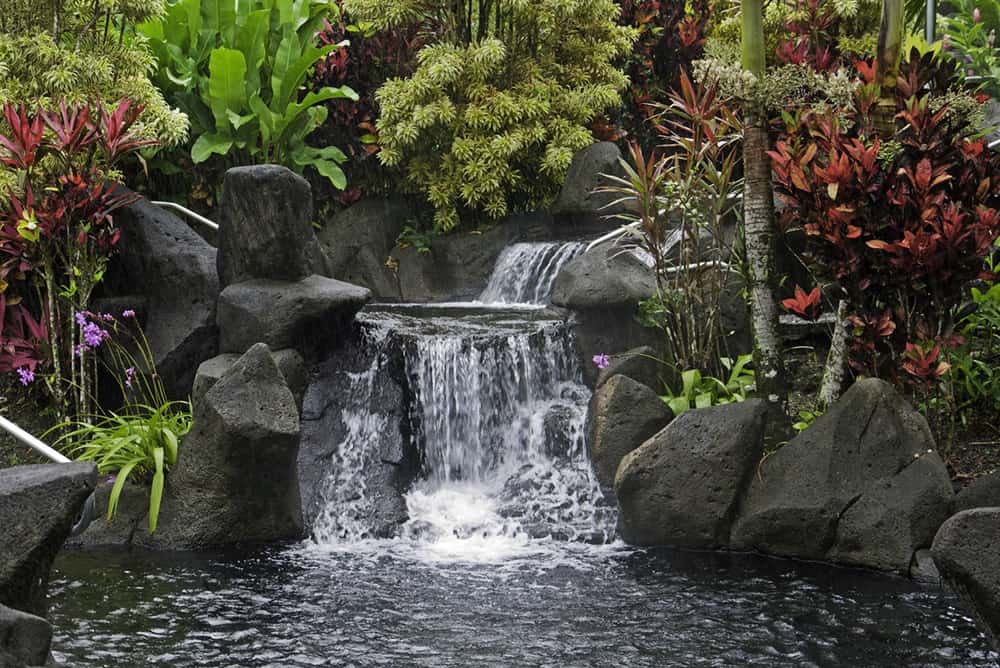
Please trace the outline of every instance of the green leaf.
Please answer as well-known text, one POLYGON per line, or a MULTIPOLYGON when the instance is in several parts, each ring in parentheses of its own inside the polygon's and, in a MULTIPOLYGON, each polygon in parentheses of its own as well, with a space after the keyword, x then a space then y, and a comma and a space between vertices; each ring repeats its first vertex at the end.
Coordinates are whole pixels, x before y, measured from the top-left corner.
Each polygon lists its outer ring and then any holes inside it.
POLYGON ((691 398, 694 394, 694 390, 701 382, 701 373, 697 370, 692 369, 684 371, 681 375, 682 379, 682 395, 687 398, 691 398))
POLYGON ((121 492, 124 485, 132 471, 139 462, 135 461, 131 461, 121 468, 116 475, 116 479, 109 496, 107 516, 107 521, 111 521, 115 516, 117 509, 121 492))
POLYGON ((706 408, 712 406, 713 402, 713 395, 709 392, 705 392, 696 394, 694 404, 696 408, 706 408))
POLYGON ((236 46, 244 55, 247 71, 245 87, 247 98, 260 93, 261 81, 261 69, 264 64, 267 55, 266 51, 270 27, 270 10, 259 10, 250 13, 246 17, 245 23, 240 27, 236 37, 236 46))
POLYGON ((212 154, 226 155, 233 145, 232 138, 214 134, 202 134, 196 141, 192 147, 191 152, 192 161, 196 164, 200 164, 209 158, 212 154))
POLYGON ((161 447, 153 449, 153 456, 155 464, 155 472, 152 481, 150 492, 148 519, 148 528, 150 534, 154 533, 156 529, 161 503, 164 484, 164 449, 161 447))
POLYGON ((344 190, 347 184, 345 175, 341 168, 333 161, 321 159, 316 159, 309 163, 336 188, 340 190, 344 190))
POLYGON ((223 43, 231 43, 236 24, 236 5, 234 0, 200 0, 201 18, 205 29, 223 36, 223 43))
POLYGON ((676 397, 667 401, 667 404, 673 413, 675 417, 680 415, 690 408, 689 400, 685 397, 676 397))
POLYGON ((228 123, 227 111, 233 111, 239 113, 245 107, 246 101, 245 87, 246 63, 242 52, 233 49, 223 48, 218 48, 211 53, 209 68, 210 73, 209 84, 210 106, 216 121, 216 130, 221 131, 228 123))

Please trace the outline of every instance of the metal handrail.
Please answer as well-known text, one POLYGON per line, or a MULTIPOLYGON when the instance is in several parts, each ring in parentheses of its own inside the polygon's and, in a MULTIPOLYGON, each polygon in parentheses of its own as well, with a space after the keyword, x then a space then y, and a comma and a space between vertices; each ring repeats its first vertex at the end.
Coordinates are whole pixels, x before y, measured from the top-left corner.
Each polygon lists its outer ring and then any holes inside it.
MULTIPOLYGON (((0 416, 0 428, 10 434, 17 440, 54 462, 60 464, 71 463, 71 460, 46 444, 3 416, 0 416)), ((92 522, 96 514, 95 496, 93 491, 86 500, 71 530, 71 535, 76 536, 83 532, 92 522)))
POLYGON ((219 231, 219 225, 213 221, 183 206, 173 202, 163 201, 151 201, 151 203, 162 208, 171 209, 175 210, 204 225, 214 230, 219 231))

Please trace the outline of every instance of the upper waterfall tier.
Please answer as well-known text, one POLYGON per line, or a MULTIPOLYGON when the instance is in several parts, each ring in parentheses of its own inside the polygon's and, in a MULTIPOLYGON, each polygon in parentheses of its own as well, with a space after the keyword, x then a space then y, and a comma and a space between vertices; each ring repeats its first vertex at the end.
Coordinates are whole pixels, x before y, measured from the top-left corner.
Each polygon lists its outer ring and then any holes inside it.
POLYGON ((516 243, 506 248, 499 257, 488 285, 480 295, 479 301, 483 303, 515 303, 548 304, 556 277, 565 264, 585 251, 587 244, 580 242, 549 242, 545 243, 516 243))

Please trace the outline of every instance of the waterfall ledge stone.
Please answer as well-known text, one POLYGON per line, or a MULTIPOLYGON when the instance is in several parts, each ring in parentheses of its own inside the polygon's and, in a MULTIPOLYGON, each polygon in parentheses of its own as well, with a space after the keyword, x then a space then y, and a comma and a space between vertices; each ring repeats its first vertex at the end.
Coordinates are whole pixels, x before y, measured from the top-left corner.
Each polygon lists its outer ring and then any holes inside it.
POLYGON ((266 343, 273 350, 292 348, 304 354, 323 348, 330 349, 345 337, 356 314, 372 297, 368 289, 333 279, 313 275, 295 283, 260 279, 230 285, 219 295, 218 318, 220 333, 220 347, 223 353, 242 353, 258 342, 266 343))
POLYGON ((52 628, 48 621, 40 617, 0 605, 0 666, 7 668, 33 667, 47 665, 52 637, 52 628))
POLYGON ((625 541, 636 545, 664 545, 688 548, 715 548, 728 546, 730 529, 740 501, 763 453, 766 404, 759 400, 749 400, 745 402, 687 411, 622 460, 615 477, 614 486, 620 509, 619 530, 625 541))

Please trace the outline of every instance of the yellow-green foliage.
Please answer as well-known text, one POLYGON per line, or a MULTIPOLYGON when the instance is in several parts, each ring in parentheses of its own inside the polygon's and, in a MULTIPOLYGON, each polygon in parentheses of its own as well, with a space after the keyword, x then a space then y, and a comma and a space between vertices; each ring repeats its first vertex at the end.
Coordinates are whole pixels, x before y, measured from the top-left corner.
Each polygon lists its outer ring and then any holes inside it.
POLYGON ((450 231, 459 221, 459 213, 483 213, 495 219, 509 211, 542 205, 555 196, 574 153, 595 141, 587 126, 598 114, 620 104, 620 92, 627 84, 626 76, 611 63, 628 51, 635 36, 631 30, 616 25, 619 9, 613 0, 512 0, 474 5, 472 12, 456 17, 454 3, 444 0, 345 0, 344 6, 352 15, 385 28, 446 15, 449 19, 437 24, 445 38, 420 50, 417 70, 411 78, 388 81, 377 93, 382 163, 402 167, 410 185, 424 194, 435 209, 435 228, 450 231))
POLYGON ((6 102, 51 108, 60 101, 79 103, 101 101, 110 108, 123 98, 129 98, 144 106, 145 110, 135 128, 140 135, 172 145, 184 140, 187 132, 187 118, 167 105, 147 76, 154 64, 143 40, 130 28, 137 23, 159 15, 163 10, 163 0, 61 0, 59 11, 53 14, 53 2, 38 0, 0 0, 0 104, 6 102))

